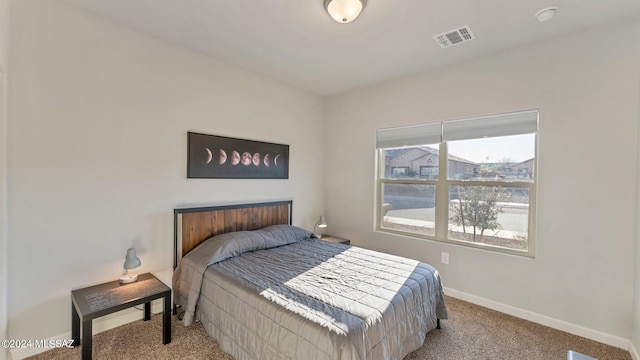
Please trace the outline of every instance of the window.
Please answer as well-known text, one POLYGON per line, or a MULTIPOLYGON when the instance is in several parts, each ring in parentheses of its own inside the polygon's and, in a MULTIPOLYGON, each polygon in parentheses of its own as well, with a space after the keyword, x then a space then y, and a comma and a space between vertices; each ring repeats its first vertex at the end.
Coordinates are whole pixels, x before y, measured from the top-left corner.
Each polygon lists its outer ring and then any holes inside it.
POLYGON ((420 169, 420 177, 422 178, 426 178, 430 179, 437 178, 437 173, 438 167, 436 166, 421 166, 420 169))
POLYGON ((535 173, 538 114, 536 110, 406 127, 377 130, 378 175, 377 180, 377 230, 530 256, 534 255, 535 205, 535 173))
POLYGON ((410 167, 404 166, 400 166, 402 167, 392 167, 391 170, 392 173, 394 178, 398 178, 411 176, 409 174, 410 167))

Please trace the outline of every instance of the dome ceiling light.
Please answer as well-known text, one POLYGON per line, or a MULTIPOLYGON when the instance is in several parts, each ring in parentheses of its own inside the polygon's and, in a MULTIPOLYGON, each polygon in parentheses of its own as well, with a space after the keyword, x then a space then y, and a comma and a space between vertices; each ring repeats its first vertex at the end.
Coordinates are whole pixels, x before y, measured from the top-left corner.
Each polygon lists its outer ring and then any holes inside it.
POLYGON ((336 21, 340 23, 348 23, 356 19, 364 8, 366 4, 366 0, 324 0, 324 6, 326 10, 332 18, 336 21))
POLYGON ((535 13, 535 17, 538 21, 543 22, 548 21, 554 18, 557 12, 558 8, 556 6, 544 8, 535 13))

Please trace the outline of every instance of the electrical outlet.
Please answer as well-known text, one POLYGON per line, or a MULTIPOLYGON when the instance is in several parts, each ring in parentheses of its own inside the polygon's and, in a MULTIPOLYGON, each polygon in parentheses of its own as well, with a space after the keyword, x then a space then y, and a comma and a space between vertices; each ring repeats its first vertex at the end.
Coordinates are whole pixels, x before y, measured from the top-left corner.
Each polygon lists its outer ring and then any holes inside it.
POLYGON ((447 252, 441 252, 441 262, 444 264, 449 264, 449 253, 447 252))

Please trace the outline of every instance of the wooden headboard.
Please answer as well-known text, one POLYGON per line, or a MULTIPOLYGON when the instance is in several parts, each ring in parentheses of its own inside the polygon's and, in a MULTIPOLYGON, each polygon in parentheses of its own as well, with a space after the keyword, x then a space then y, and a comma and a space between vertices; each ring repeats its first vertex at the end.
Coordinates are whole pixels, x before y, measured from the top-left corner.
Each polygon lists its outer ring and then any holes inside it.
POLYGON ((215 235, 236 231, 255 230, 271 225, 284 224, 291 224, 292 206, 292 201, 245 204, 205 207, 185 208, 174 209, 174 270, 180 259, 203 241, 215 235))

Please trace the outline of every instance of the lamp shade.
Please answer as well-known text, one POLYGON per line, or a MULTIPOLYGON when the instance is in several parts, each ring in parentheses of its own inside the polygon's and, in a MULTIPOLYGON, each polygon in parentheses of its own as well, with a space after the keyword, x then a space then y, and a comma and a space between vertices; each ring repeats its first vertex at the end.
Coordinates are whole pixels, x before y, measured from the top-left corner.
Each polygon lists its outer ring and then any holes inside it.
POLYGON ((323 216, 320 216, 320 218, 316 224, 316 226, 322 228, 326 228, 327 226, 327 224, 324 219, 323 216))
POLYGON ((141 261, 136 255, 136 253, 135 248, 128 248, 124 264, 124 269, 129 270, 129 269, 133 269, 138 267, 141 265, 141 261))
POLYGON ((317 233, 316 230, 318 228, 323 228, 323 229, 327 227, 327 223, 325 221, 323 216, 320 216, 319 220, 315 223, 314 228, 314 233, 315 233, 317 237, 322 237, 322 235, 317 233))
POLYGON ((366 0, 324 0, 324 5, 326 10, 332 18, 336 21, 340 23, 348 23, 356 19, 365 6, 366 4, 366 0))

